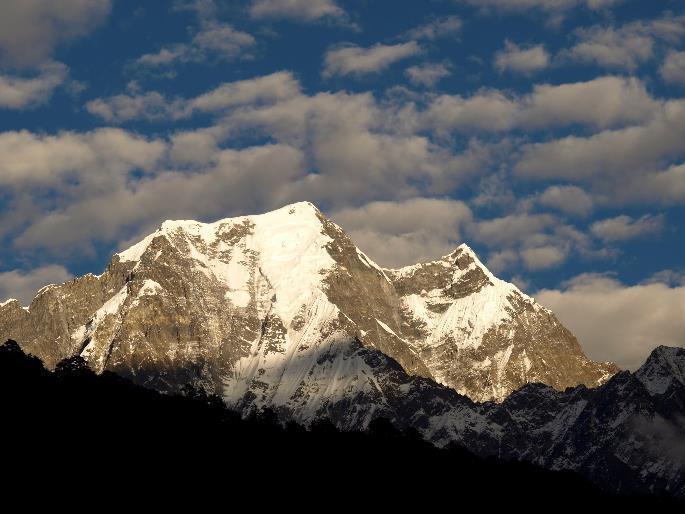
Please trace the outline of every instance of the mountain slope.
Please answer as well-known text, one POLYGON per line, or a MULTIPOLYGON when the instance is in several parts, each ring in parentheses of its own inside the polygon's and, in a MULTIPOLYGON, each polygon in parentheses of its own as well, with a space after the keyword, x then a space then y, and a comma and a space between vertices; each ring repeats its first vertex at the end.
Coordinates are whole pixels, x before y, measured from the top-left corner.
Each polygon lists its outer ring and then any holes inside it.
POLYGON ((191 221, 168 221, 132 248, 115 255, 102 276, 88 275, 60 286, 50 286, 41 290, 27 310, 12 302, 0 308, 0 337, 22 340, 25 350, 39 356, 50 367, 64 357, 80 353, 97 372, 110 369, 161 391, 173 391, 190 382, 222 395, 229 404, 293 408, 305 419, 313 419, 327 404, 359 394, 375 398, 379 393, 378 378, 385 370, 370 367, 358 351, 371 348, 395 360, 410 375, 432 378, 476 400, 501 400, 526 382, 539 381, 560 389, 579 383, 596 386, 616 371, 611 365, 589 362, 574 337, 546 310, 512 286, 492 276, 465 244, 439 261, 397 270, 382 270, 358 249, 339 227, 324 217, 312 204, 304 202, 261 215, 232 218, 208 224, 191 221))
POLYGON ((343 429, 364 429, 379 415, 403 427, 413 427, 439 446, 459 442, 478 454, 525 459, 551 469, 573 469, 614 490, 663 491, 685 496, 682 459, 670 449, 683 441, 685 355, 679 350, 660 348, 636 374, 619 373, 594 390, 581 385, 562 391, 566 386, 584 383, 594 387, 612 373, 612 367, 587 360, 574 337, 549 312, 517 289, 493 276, 465 245, 437 262, 396 270, 383 270, 357 249, 344 232, 309 203, 299 203, 263 215, 234 218, 208 224, 191 221, 164 222, 160 229, 129 249, 114 256, 102 276, 87 275, 64 284, 43 288, 26 310, 15 301, 0 305, 0 340, 12 338, 53 368, 62 358, 80 354, 96 372, 110 370, 163 393, 178 391, 188 384, 216 394, 245 415, 269 406, 283 417, 307 424, 326 416, 343 429), (477 403, 457 390, 477 400, 494 399, 504 401, 477 403), (532 380, 546 382, 553 387, 526 383, 532 380))
MULTIPOLYGON (((283 427, 268 413, 242 419, 239 414, 222 406, 220 399, 189 390, 184 396, 159 394, 149 389, 133 386, 129 381, 109 372, 96 375, 84 367, 77 357, 61 363, 55 373, 46 372, 37 359, 24 355, 16 344, 0 344, 0 403, 3 407, 3 441, 17 451, 3 453, 3 465, 12 471, 4 482, 4 492, 20 496, 19 491, 35 494, 35 482, 25 480, 38 469, 51 479, 40 485, 44 497, 47 487, 52 504, 72 487, 77 470, 86 469, 102 483, 118 483, 125 475, 128 490, 138 484, 143 495, 149 491, 155 505, 159 506, 160 490, 169 490, 170 481, 198 504, 214 491, 225 500, 227 484, 244 497, 251 494, 280 498, 304 487, 309 501, 313 497, 326 502, 335 488, 354 486, 349 480, 362 466, 372 466, 376 487, 387 477, 394 488, 449 490, 461 499, 480 501, 489 495, 488 506, 531 508, 531 495, 521 493, 535 484, 534 504, 547 505, 563 497, 566 504, 582 509, 588 505, 612 507, 678 507, 677 502, 649 497, 638 498, 602 494, 575 473, 548 472, 529 464, 498 459, 482 459, 458 447, 439 449, 417 438, 411 430, 401 434, 383 419, 376 419, 365 432, 340 432, 327 422, 314 424, 309 430, 291 423, 283 427), (288 469, 266 483, 254 479, 271 470, 288 469), (311 473, 321 462, 325 463, 325 473, 311 473), (107 434, 106 440, 91 434, 107 434), (217 463, 227 463, 217 472, 217 463)), ((406 494, 376 495, 379 506, 406 505, 406 494)), ((79 488, 79 497, 101 501, 102 489, 88 486, 79 488)), ((178 494, 170 500, 178 504, 178 494)))
POLYGON ((541 382, 560 390, 580 384, 596 387, 618 371, 614 364, 591 362, 584 354, 577 340, 557 319, 551 311, 542 307, 512 284, 502 281, 489 272, 467 245, 461 245, 456 251, 434 262, 388 271, 400 298, 403 334, 431 371, 436 380, 477 401, 502 400, 525 383, 541 382))

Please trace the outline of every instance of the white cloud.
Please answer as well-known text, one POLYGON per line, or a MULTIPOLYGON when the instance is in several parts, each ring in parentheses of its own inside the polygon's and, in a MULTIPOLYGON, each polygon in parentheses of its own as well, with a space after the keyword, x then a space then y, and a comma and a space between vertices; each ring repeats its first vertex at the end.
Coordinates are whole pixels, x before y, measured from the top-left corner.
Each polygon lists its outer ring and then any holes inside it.
POLYGON ((19 233, 14 242, 18 248, 45 248, 56 251, 98 241, 109 243, 128 238, 135 233, 151 231, 164 219, 175 218, 215 219, 243 213, 249 210, 263 210, 287 203, 285 197, 289 185, 303 174, 303 161, 301 153, 296 149, 283 145, 266 145, 242 150, 220 150, 212 165, 202 170, 192 172, 170 171, 159 171, 143 179, 131 180, 124 176, 110 177, 106 187, 83 187, 69 198, 64 198, 61 207, 34 217, 27 228, 19 233))
POLYGON ((655 47, 660 41, 675 42, 685 36, 685 17, 677 17, 667 16, 660 19, 649 21, 639 21, 630 23, 618 28, 601 26, 594 26, 575 30, 578 41, 574 46, 560 53, 560 57, 587 64, 593 64, 608 68, 634 70, 640 65, 653 57, 655 47))
POLYGON ((662 230, 664 222, 663 216, 659 215, 656 216, 646 215, 636 220, 626 215, 622 215, 616 217, 598 221, 592 224, 590 228, 591 232, 596 236, 605 241, 621 241, 656 234, 662 230))
POLYGON ((470 209, 463 202, 447 199, 415 198, 407 200, 394 202, 384 201, 370 203, 357 208, 346 208, 335 211, 331 214, 333 220, 342 226, 360 248, 379 264, 386 267, 395 267, 434 260, 453 251, 460 242, 462 227, 471 221, 472 215, 470 209))
POLYGON ((452 73, 446 65, 439 63, 427 63, 409 67, 405 72, 410 81, 415 84, 427 87, 432 87, 443 78, 448 76, 452 73))
POLYGON ((618 31, 612 28, 595 27, 579 30, 578 34, 580 41, 562 55, 575 61, 613 68, 623 68, 629 70, 633 70, 640 64, 650 59, 653 55, 653 40, 649 35, 637 33, 618 31))
POLYGON ((525 213, 521 214, 513 214, 489 220, 481 221, 476 224, 474 228, 474 237, 478 240, 490 246, 499 247, 511 245, 521 242, 530 236, 537 234, 552 225, 556 224, 556 219, 552 216, 548 214, 532 214, 525 213))
POLYGON ((559 290, 542 290, 535 295, 537 300, 557 314, 560 319, 579 339, 584 349, 591 358, 603 361, 612 360, 624 369, 634 369, 640 366, 654 347, 659 345, 684 346, 685 320, 683 309, 685 302, 685 286, 672 287, 665 283, 654 283, 630 286, 623 284, 609 276, 588 274, 574 278, 559 290))
POLYGON ((345 11, 336 4, 335 0, 252 0, 250 7, 250 13, 253 18, 286 18, 310 22, 319 20, 323 18, 334 18, 343 19, 347 17, 345 11))
POLYGON ((556 85, 536 85, 532 93, 525 103, 523 115, 523 124, 532 127, 560 126, 574 124, 588 125, 598 129, 644 122, 659 112, 662 103, 652 98, 641 81, 632 77, 605 76, 596 78, 586 82, 571 83, 556 85))
POLYGON ((419 26, 407 32, 406 37, 412 40, 424 39, 433 40, 458 34, 461 30, 463 26, 463 21, 458 17, 453 15, 435 19, 428 23, 419 26))
POLYGON ((44 286, 55 283, 62 283, 74 277, 67 269, 62 266, 56 265, 49 265, 43 267, 35 268, 27 271, 21 270, 16 270, 0 272, 0 304, 4 299, 15 298, 24 306, 28 306, 38 290, 44 286))
POLYGON ((533 213, 522 210, 532 207, 533 203, 525 200, 519 202, 517 211, 500 217, 480 220, 466 227, 467 231, 472 239, 482 243, 489 248, 488 263, 494 273, 510 269, 520 270, 522 266, 531 271, 536 271, 561 266, 572 254, 584 259, 605 258, 614 254, 614 249, 598 247, 593 239, 573 226, 548 213, 533 213))
POLYGON ((213 22, 206 25, 194 36, 192 43, 194 47, 207 51, 213 51, 224 58, 229 59, 238 57, 256 42, 253 36, 245 32, 239 31, 230 25, 213 22))
MULTIPOLYGON (((21 251, 47 247, 53 254, 97 241, 107 242, 126 240, 166 218, 213 219, 243 212, 264 210, 293 201, 308 199, 332 210, 381 200, 400 202, 413 197, 446 195, 467 179, 490 166, 491 146, 471 140, 459 153, 397 123, 402 115, 393 103, 379 102, 370 94, 333 93, 303 94, 294 78, 287 73, 225 85, 206 95, 183 101, 195 111, 202 109, 215 114, 215 124, 204 128, 180 131, 163 139, 146 139, 126 131, 113 129, 48 136, 24 132, 0 133, 0 151, 11 156, 0 163, 0 175, 8 195, 0 222, 0 234, 21 251), (260 146, 234 150, 221 149, 225 143, 239 138, 246 144, 255 139, 260 146), (276 144, 264 145, 265 138, 276 144)), ((426 233, 425 244, 438 249, 439 240, 426 233)), ((395 242, 407 242, 409 236, 396 235, 395 242)))
POLYGON ((549 245, 547 246, 535 247, 523 249, 521 253, 522 258, 526 266, 530 270, 537 270, 548 269, 561 264, 567 258, 567 251, 563 248, 549 245))
POLYGON ((216 159, 219 154, 219 149, 216 136, 211 129, 206 130, 200 130, 181 132, 172 136, 171 141, 170 158, 173 163, 183 165, 206 165, 216 159))
POLYGON ((160 93, 155 91, 138 94, 129 95, 122 94, 103 99, 95 99, 88 102, 85 107, 90 114, 97 116, 110 123, 121 123, 136 119, 144 119, 150 121, 172 119, 178 119, 186 116, 186 103, 180 100, 170 100, 160 93))
POLYGON ((538 201, 541 205, 557 209, 565 213, 577 216, 587 216, 591 211, 593 207, 593 199, 584 190, 575 186, 550 186, 539 196, 538 201))
POLYGON ((496 53, 494 64, 496 69, 500 72, 509 71, 526 75, 530 75, 546 68, 550 65, 550 58, 549 54, 543 45, 538 45, 526 47, 521 47, 506 39, 505 44, 505 48, 496 53))
POLYGON ((0 2, 0 64, 23 67, 29 67, 39 65, 50 58, 55 47, 62 42, 85 36, 105 20, 111 9, 111 0, 22 0, 0 2))
POLYGON ((626 202, 653 203, 668 205, 682 203, 685 199, 685 164, 675 164, 661 171, 638 174, 621 183, 621 187, 617 189, 617 200, 626 202))
POLYGON ((513 268, 519 261, 519 254, 513 250, 504 250, 492 252, 488 255, 487 266, 492 273, 499 273, 507 269, 513 268))
POLYGON ((64 84, 68 76, 68 68, 60 63, 49 63, 40 67, 37 76, 29 78, 0 74, 0 108, 15 109, 33 108, 43 104, 49 100, 56 88, 64 84))
POLYGON ((508 131, 514 127, 520 110, 520 105, 516 99, 496 90, 482 90, 468 98, 456 95, 440 95, 433 100, 421 117, 422 124, 428 128, 442 132, 446 132, 454 130, 462 132, 486 131, 491 132, 508 131))
POLYGON ((555 12, 564 11, 581 6, 584 6, 594 10, 603 9, 610 7, 623 1, 624 0, 456 0, 465 3, 470 4, 483 10, 508 11, 524 11, 534 9, 538 9, 549 12, 555 12))
POLYGON ((511 130, 517 128, 536 129, 580 124, 596 128, 605 128, 636 123, 651 119, 663 109, 662 103, 655 100, 648 94, 643 83, 636 79, 607 76, 584 82, 555 85, 544 84, 536 85, 529 95, 518 97, 495 90, 482 90, 471 96, 443 95, 434 98, 421 118, 421 124, 426 128, 444 132, 454 130, 466 132, 481 131, 495 132, 511 130))
POLYGON ((392 45, 378 44, 368 48, 356 46, 348 46, 327 51, 324 60, 323 77, 329 77, 336 75, 360 75, 381 72, 396 62, 421 53, 421 47, 414 41, 392 45))
POLYGON ((682 99, 665 102, 655 116, 645 124, 614 130, 607 130, 587 137, 571 136, 547 142, 530 144, 523 147, 520 160, 515 164, 515 171, 521 176, 540 179, 559 178, 575 181, 586 181, 595 184, 615 200, 621 200, 627 190, 634 192, 634 181, 654 169, 665 159, 671 159, 685 153, 685 140, 679 135, 685 132, 685 103, 682 99))
POLYGON ((685 85, 685 52, 670 51, 659 70, 660 74, 664 81, 674 84, 685 85))
POLYGON ((277 72, 269 75, 223 84, 208 92, 191 99, 169 98, 156 91, 142 93, 122 94, 90 101, 86 105, 87 111, 111 123, 122 123, 135 119, 145 119, 150 121, 175 120, 189 117, 198 112, 217 112, 243 105, 259 103, 270 103, 299 95, 300 89, 299 84, 290 72, 277 72))
POLYGON ((252 58, 250 51, 256 44, 255 38, 246 32, 240 31, 228 24, 223 24, 213 20, 202 22, 200 30, 193 36, 191 43, 187 44, 178 44, 161 48, 158 52, 145 54, 139 57, 135 62, 141 66, 154 67, 169 66, 175 63, 202 62, 212 57, 227 61, 252 58))
POLYGON ((221 110, 240 105, 269 103, 294 97, 300 95, 300 87, 298 82, 290 72, 277 72, 265 76, 224 84, 207 93, 201 95, 190 101, 190 107, 195 110, 209 112, 221 110))
POLYGON ((107 179, 111 175, 125 174, 134 169, 150 170, 160 158, 165 150, 165 146, 161 143, 141 137, 116 129, 106 128, 83 134, 66 132, 55 135, 40 135, 25 131, 0 132, 0 154, 4 156, 0 163, 0 184, 7 190, 15 188, 36 188, 39 195, 41 188, 58 185, 66 180, 78 178, 81 182, 88 184, 107 179))

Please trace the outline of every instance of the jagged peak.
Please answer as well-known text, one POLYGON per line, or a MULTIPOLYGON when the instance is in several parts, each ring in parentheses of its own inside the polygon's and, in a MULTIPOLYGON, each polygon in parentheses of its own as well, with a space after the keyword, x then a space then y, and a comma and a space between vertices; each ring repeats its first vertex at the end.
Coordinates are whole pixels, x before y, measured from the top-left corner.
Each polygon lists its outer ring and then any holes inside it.
POLYGON ((673 362, 677 360, 685 360, 685 348, 681 347, 675 347, 663 345, 660 345, 653 349, 648 358, 648 360, 653 359, 660 359, 666 362, 673 362))
POLYGON ((310 220, 317 217, 321 214, 318 208, 310 202, 305 201, 289 204, 274 210, 259 214, 244 215, 224 218, 211 222, 205 222, 194 220, 165 220, 161 225, 157 232, 171 232, 180 229, 192 231, 211 229, 214 229, 226 224, 240 224, 246 221, 257 222, 267 222, 272 219, 276 219, 287 216, 294 216, 297 218, 310 220))
POLYGON ((673 380, 676 380, 682 384, 685 384, 685 348, 677 347, 671 347, 662 345, 655 348, 651 353, 643 365, 636 371, 635 375, 645 386, 651 393, 662 394, 668 389, 673 380))
POLYGON ((451 267, 455 266, 455 258, 465 257, 467 261, 471 261, 466 265, 479 268, 492 281, 500 281, 495 275, 491 273, 478 257, 475 251, 467 243, 462 243, 451 252, 433 261, 426 261, 398 268, 383 268, 387 271, 395 275, 403 276, 410 275, 415 271, 423 267, 434 265, 442 265, 447 267, 451 267))
POLYGON ((284 221, 288 220, 288 226, 310 226, 318 229, 321 225, 321 212, 313 203, 306 201, 288 204, 282 207, 265 213, 224 218, 211 222, 205 222, 194 220, 165 220, 157 230, 129 248, 116 254, 121 261, 138 261, 155 237, 171 235, 180 231, 192 236, 196 236, 208 242, 214 241, 222 228, 228 226, 234 226, 243 224, 264 225, 276 224, 285 225, 284 221))

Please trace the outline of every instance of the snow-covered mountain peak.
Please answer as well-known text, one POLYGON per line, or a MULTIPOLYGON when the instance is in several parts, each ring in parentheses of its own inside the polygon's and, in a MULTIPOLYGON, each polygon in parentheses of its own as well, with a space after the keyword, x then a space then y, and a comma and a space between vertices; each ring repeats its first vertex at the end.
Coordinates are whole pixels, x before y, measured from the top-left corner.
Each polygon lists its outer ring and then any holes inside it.
POLYGON ((644 385, 651 394, 663 394, 670 389, 675 381, 685 386, 685 348, 659 346, 653 350, 644 364, 636 371, 635 375, 644 385))
POLYGON ((323 276, 334 269, 336 263, 328 252, 328 246, 332 240, 324 228, 325 219, 311 202, 299 202, 262 214, 227 218, 208 223, 191 220, 166 220, 158 230, 130 248, 116 255, 121 263, 135 262, 134 271, 140 273, 142 269, 156 269, 158 265, 155 261, 173 253, 177 258, 190 263, 190 268, 203 273, 226 290, 225 298, 236 307, 245 308, 257 300, 261 282, 265 282, 275 298, 271 307, 282 316, 284 322, 289 322, 309 297, 323 291, 323 276))
POLYGON ((25 339, 52 365, 65 356, 81 353, 96 370, 112 369, 135 376, 144 373, 166 390, 197 379, 232 403, 248 395, 254 405, 279 405, 299 401, 298 384, 311 385, 311 402, 325 402, 340 392, 342 375, 319 374, 313 383, 307 373, 334 361, 366 391, 373 372, 357 361, 347 361, 360 347, 379 352, 392 359, 407 373, 433 379, 476 400, 501 400, 526 382, 540 381, 559 389, 582 383, 592 386, 604 381, 613 371, 586 358, 574 337, 554 317, 511 284, 495 277, 465 243, 436 261, 385 271, 368 258, 339 226, 327 219, 313 204, 301 201, 264 214, 226 218, 210 223, 188 220, 169 220, 137 244, 115 256, 102 276, 87 275, 64 285, 49 288, 35 298, 29 313, 4 306, 2 311, 17 340, 25 339), (56 314, 65 317, 46 328, 43 319, 56 314))
POLYGON ((200 240, 207 245, 213 245, 225 234, 235 227, 255 227, 261 230, 262 236, 267 236, 278 230, 282 239, 294 232, 294 237, 303 230, 321 232, 322 227, 320 211, 311 202, 297 202, 264 214, 250 215, 221 219, 213 222, 205 223, 194 220, 167 220, 163 222, 158 230, 150 234, 136 244, 126 250, 116 254, 122 262, 139 261, 154 239, 161 236, 169 238, 182 234, 200 240))

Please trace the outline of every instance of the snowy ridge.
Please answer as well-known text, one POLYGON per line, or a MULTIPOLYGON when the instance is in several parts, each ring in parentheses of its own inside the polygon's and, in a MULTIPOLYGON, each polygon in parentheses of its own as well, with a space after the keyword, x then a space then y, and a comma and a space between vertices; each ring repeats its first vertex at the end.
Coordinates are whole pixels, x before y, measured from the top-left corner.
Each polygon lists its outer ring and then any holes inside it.
POLYGON ((101 325, 107 321, 112 321, 117 325, 120 323, 122 314, 121 309, 128 296, 127 286, 124 286, 99 309, 96 312, 86 325, 81 326, 72 336, 72 340, 80 342, 85 341, 89 341, 83 349, 81 355, 92 363, 93 366, 99 371, 104 370, 104 366, 105 352, 99 352, 95 355, 96 350, 102 341, 98 341, 97 332, 101 325))
POLYGON ((577 469, 601 481, 619 460, 644 488, 669 486, 685 497, 682 465, 664 451, 634 444, 654 439, 664 427, 677 435, 680 416, 685 416, 685 350, 659 349, 637 374, 620 373, 607 380, 617 370, 588 360, 572 334, 547 309, 488 271, 466 244, 439 260, 395 270, 381 269, 351 242, 348 236, 309 203, 298 203, 262 215, 231 218, 212 223, 169 221, 137 244, 115 256, 102 275, 85 277, 43 290, 30 312, 8 307, 0 310, 0 336, 28 342, 22 348, 53 366, 66 356, 81 354, 96 371, 114 371, 148 387, 175 393, 188 384, 222 396, 226 403, 246 415, 263 407, 273 408, 279 416, 305 423, 327 416, 343 429, 363 429, 377 416, 387 417, 400 425, 413 427, 440 446, 457 440, 478 454, 527 459, 552 469, 577 469))
POLYGON ((480 261, 469 246, 462 244, 451 254, 431 263, 414 265, 391 271, 401 277, 411 277, 417 270, 429 265, 441 266, 453 270, 450 282, 439 287, 416 294, 411 294, 401 298, 402 307, 427 328, 430 335, 420 346, 430 346, 439 344, 447 337, 453 337, 457 342, 457 348, 477 348, 488 331, 504 321, 510 319, 513 311, 511 297, 517 297, 528 303, 536 310, 542 308, 530 297, 521 292, 516 286, 495 277, 480 261), (481 289, 462 298, 454 299, 446 298, 445 287, 455 283, 470 272, 481 272, 489 280, 481 289), (469 262, 468 266, 462 269, 452 266, 451 261, 456 253, 468 258, 469 262), (437 313, 429 306, 448 302, 452 305, 443 313, 437 313))
POLYGON ((186 243, 189 256, 199 263, 197 269, 212 275, 228 288, 226 298, 245 308, 249 302, 248 283, 251 271, 246 253, 255 253, 258 257, 258 271, 265 276, 278 298, 275 308, 284 320, 292 319, 303 300, 314 290, 321 289, 321 274, 336 264, 324 249, 330 238, 322 234, 321 223, 316 216, 318 210, 310 202, 300 202, 265 214, 224 219, 211 223, 203 223, 189 220, 165 221, 159 230, 127 250, 117 254, 121 262, 140 261, 155 237, 164 236, 174 245, 179 247, 179 237, 186 243), (250 226, 251 232, 238 247, 221 240, 232 228, 250 226), (227 260, 221 256, 230 253, 231 257, 227 260))
MULTIPOLYGON (((593 366, 548 312, 512 285, 495 277, 465 243, 439 260, 394 270, 382 269, 354 245, 340 228, 329 221, 309 202, 300 202, 264 214, 223 219, 209 224, 190 220, 165 221, 158 230, 113 258, 110 271, 98 277, 88 276, 92 288, 113 280, 101 304, 69 332, 68 339, 98 371, 110 366, 136 376, 139 359, 180 374, 179 379, 153 378, 172 389, 188 367, 209 367, 200 373, 202 386, 217 390, 231 403, 249 395, 252 406, 291 405, 306 392, 312 405, 322 406, 339 397, 337 387, 350 388, 353 380, 356 394, 371 394, 374 375, 350 348, 355 345, 376 349, 395 359, 408 373, 431 378, 476 400, 500 400, 528 381, 541 381, 561 388, 579 383, 595 385, 599 382, 593 366), (334 367, 344 375, 319 375, 333 351, 346 356, 334 367), (546 368, 559 366, 559 359, 576 362, 561 374, 555 369, 548 375, 546 368), (555 355, 546 350, 550 337, 554 338, 555 355)), ((602 381, 611 373, 600 370, 602 381)), ((299 410, 312 416, 316 409, 299 410)))
POLYGON ((664 394, 676 384, 685 385, 685 349, 661 346, 653 351, 649 358, 641 368, 636 372, 636 376, 644 385, 651 395, 660 395, 664 394))

